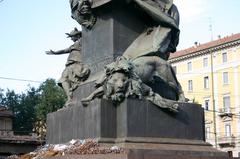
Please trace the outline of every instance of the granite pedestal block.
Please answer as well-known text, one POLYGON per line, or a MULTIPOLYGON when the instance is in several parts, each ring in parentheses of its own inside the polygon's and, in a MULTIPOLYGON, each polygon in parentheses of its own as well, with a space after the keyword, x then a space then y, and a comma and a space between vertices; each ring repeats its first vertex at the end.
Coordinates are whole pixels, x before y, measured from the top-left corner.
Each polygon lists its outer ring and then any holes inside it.
MULTIPOLYGON (((153 159, 157 158, 168 159, 220 159, 227 158, 227 153, 218 151, 209 144, 205 142, 204 129, 204 113, 202 108, 198 104, 183 103, 179 103, 180 108, 178 113, 171 113, 145 100, 127 99, 119 105, 115 105, 110 101, 102 99, 98 99, 93 101, 88 107, 84 107, 79 103, 70 108, 60 110, 54 113, 48 114, 47 121, 47 143, 52 144, 56 144, 68 142, 72 139, 84 139, 89 138, 96 139, 102 146, 107 147, 118 146, 124 148, 127 153, 118 155, 111 154, 109 155, 96 155, 78 156, 78 158, 86 158, 104 159, 108 158, 135 159, 153 159)), ((75 158, 72 156, 64 156, 67 158, 75 158)))
POLYGON ((63 143, 75 138, 83 139, 88 138, 111 139, 112 141, 129 139, 134 138, 161 138, 197 140, 205 141, 203 124, 204 126, 203 110, 199 105, 186 103, 180 103, 180 109, 179 113, 171 113, 154 105, 148 101, 133 99, 127 99, 119 105, 113 105, 112 102, 103 99, 101 100, 94 100, 88 107, 84 107, 79 103, 72 107, 67 109, 63 109, 53 113, 48 114, 47 121, 48 126, 47 131, 47 142, 55 144, 58 143, 63 143))

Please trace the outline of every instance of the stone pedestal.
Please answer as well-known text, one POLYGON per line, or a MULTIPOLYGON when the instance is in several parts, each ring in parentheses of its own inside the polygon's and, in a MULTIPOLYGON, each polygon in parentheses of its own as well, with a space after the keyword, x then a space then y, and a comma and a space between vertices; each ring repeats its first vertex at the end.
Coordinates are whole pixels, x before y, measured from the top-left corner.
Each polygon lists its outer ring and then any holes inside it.
MULTIPOLYGON (((119 105, 113 105, 111 101, 103 100, 95 100, 86 108, 80 105, 75 106, 67 109, 63 109, 48 115, 47 120, 47 143, 53 144, 64 143, 72 139, 81 139, 92 138, 96 139, 104 146, 110 147, 114 145, 125 148, 128 152, 126 154, 122 154, 120 158, 133 159, 158 158, 166 159, 179 158, 193 159, 215 157, 215 159, 227 158, 227 153, 221 152, 215 149, 209 144, 204 142, 204 114, 203 110, 199 105, 187 103, 180 103, 180 109, 179 113, 173 114, 160 108, 145 100, 127 99, 119 105)), ((104 156, 98 155, 87 156, 93 158, 117 158, 117 155, 113 156, 109 155, 104 156)))
POLYGON ((48 115, 47 121, 48 125, 47 138, 47 143, 63 143, 75 138, 79 138, 83 139, 88 138, 98 138, 101 140, 108 140, 114 142, 117 140, 125 140, 138 137, 143 138, 183 139, 204 141, 204 127, 203 110, 199 105, 186 103, 180 103, 180 112, 175 114, 170 113, 145 100, 128 99, 119 105, 113 105, 111 101, 103 100, 94 100, 88 107, 84 107, 80 104, 67 109, 63 109, 48 115))

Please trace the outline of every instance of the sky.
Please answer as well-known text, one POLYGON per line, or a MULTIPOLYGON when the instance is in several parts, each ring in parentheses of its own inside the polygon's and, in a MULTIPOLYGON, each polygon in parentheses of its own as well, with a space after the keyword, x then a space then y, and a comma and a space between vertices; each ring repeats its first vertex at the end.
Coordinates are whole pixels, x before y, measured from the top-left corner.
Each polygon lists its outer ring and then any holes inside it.
MULTIPOLYGON (((69 32, 75 27, 80 28, 79 24, 71 18, 70 9, 68 0, 3 0, 0 4, 0 88, 13 90, 18 93, 24 92, 30 87, 28 86, 38 87, 40 83, 49 78, 59 79, 64 68, 67 57, 67 55, 46 55, 45 52, 50 49, 57 50, 66 48, 72 44, 72 41, 66 37, 65 33, 69 32)), ((181 29, 180 40, 178 50, 190 47, 196 42, 198 42, 202 44, 211 40, 212 38, 216 40, 219 34, 222 37, 240 32, 239 10, 240 0, 173 0, 180 12, 180 31, 181 29)))

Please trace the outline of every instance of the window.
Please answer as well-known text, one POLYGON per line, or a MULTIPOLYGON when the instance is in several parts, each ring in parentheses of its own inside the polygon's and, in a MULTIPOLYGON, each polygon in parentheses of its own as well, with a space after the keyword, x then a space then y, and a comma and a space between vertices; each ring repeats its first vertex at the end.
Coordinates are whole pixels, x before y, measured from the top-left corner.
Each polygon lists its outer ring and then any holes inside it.
POLYGON ((192 71, 192 62, 188 62, 187 64, 187 68, 188 72, 192 71))
POLYGON ((210 134, 210 127, 206 127, 205 131, 206 139, 210 139, 211 135, 210 134))
POLYGON ((192 80, 189 80, 188 83, 188 91, 192 91, 193 89, 193 84, 192 80))
POLYGON ((230 112, 230 96, 227 96, 223 97, 223 104, 224 112, 230 112))
POLYGON ((222 61, 223 63, 227 62, 227 53, 225 52, 226 53, 222 53, 222 61))
POLYGON ((230 124, 226 124, 225 127, 225 136, 227 137, 231 137, 231 125, 230 124))
POLYGON ((174 66, 172 67, 175 74, 177 74, 177 68, 178 67, 174 66))
POLYGON ((209 77, 207 76, 205 77, 204 78, 204 88, 207 89, 209 88, 209 77))
POLYGON ((206 57, 207 58, 203 58, 203 67, 208 67, 208 58, 206 57))
POLYGON ((2 119, 0 119, 0 130, 4 130, 5 128, 5 121, 2 119))
POLYGON ((6 119, 5 122, 5 129, 7 130, 11 130, 12 128, 12 121, 10 119, 6 119))
POLYGON ((227 151, 228 155, 228 156, 232 158, 233 156, 233 152, 231 151, 227 151))
POLYGON ((223 84, 228 84, 228 72, 223 72, 223 84))
POLYGON ((210 100, 208 99, 204 101, 204 108, 205 110, 209 110, 209 105, 210 107, 209 103, 210 105, 210 100))

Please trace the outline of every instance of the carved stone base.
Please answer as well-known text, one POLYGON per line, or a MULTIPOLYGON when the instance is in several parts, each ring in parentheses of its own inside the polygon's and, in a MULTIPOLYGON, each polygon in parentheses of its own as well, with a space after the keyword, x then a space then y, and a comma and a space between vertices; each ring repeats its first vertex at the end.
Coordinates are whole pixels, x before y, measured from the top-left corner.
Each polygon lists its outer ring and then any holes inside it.
POLYGON ((111 159, 158 159, 156 158, 165 159, 214 159, 227 159, 227 153, 218 151, 209 144, 205 142, 204 131, 204 115, 203 110, 199 105, 187 103, 180 103, 180 109, 179 113, 173 114, 160 108, 145 100, 127 99, 120 105, 113 105, 110 101, 98 99, 100 100, 95 100, 87 107, 83 107, 80 103, 70 108, 60 110, 56 112, 49 114, 47 120, 47 143, 53 144, 64 143, 72 139, 83 139, 90 138, 98 140, 100 145, 110 147, 115 145, 125 149, 127 153, 121 154, 91 155, 57 157, 60 158, 74 158, 111 159))
POLYGON ((203 141, 205 139, 204 134, 204 125, 203 110, 199 105, 186 103, 180 103, 180 109, 179 113, 174 114, 158 107, 147 101, 134 99, 127 99, 119 105, 113 105, 111 101, 103 100, 95 100, 87 107, 83 107, 80 102, 71 108, 63 109, 48 115, 47 122, 47 142, 52 144, 63 143, 75 138, 79 139, 94 138, 111 138, 114 140, 123 138, 134 137, 163 138, 178 139, 199 140, 203 141))

